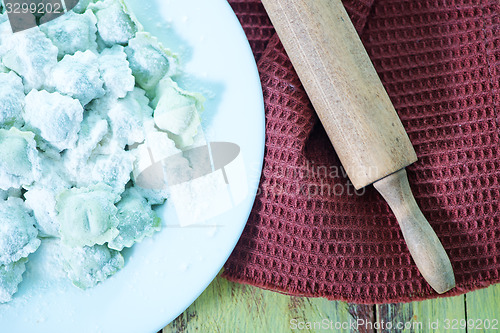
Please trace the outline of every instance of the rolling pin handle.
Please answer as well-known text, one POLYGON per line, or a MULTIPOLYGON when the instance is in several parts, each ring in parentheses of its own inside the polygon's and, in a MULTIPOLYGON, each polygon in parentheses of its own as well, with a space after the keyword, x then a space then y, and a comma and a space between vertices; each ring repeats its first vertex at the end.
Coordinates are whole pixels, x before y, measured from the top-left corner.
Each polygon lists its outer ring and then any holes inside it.
POLYGON ((421 274, 433 289, 440 294, 449 290, 455 286, 455 279, 450 260, 437 236, 419 208, 411 191, 408 180, 406 171, 404 168, 399 171, 379 180, 373 184, 374 186, 387 202, 395 215, 397 219, 409 250, 421 274))

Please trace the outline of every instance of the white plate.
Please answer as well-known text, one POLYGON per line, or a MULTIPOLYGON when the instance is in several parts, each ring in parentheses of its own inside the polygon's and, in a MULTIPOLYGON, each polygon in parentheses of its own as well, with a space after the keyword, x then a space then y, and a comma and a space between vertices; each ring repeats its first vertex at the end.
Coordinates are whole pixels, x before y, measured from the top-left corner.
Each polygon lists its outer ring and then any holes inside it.
POLYGON ((83 291, 73 286, 49 261, 50 244, 42 247, 31 257, 19 291, 11 302, 0 306, 0 327, 2 332, 20 332, 55 333, 59 332, 126 333, 156 332, 185 310, 211 282, 227 259, 240 236, 252 206, 260 175, 264 148, 264 112, 261 86, 254 59, 240 24, 225 0, 154 0, 150 1, 128 0, 130 6, 144 26, 170 48, 181 55, 186 73, 180 80, 187 89, 200 91, 208 96, 203 122, 208 141, 225 141, 239 144, 246 171, 246 181, 250 189, 243 202, 226 212, 198 226, 177 227, 175 210, 168 206, 161 210, 163 220, 168 222, 154 237, 134 246, 126 255, 125 268, 103 283, 87 291, 83 291))

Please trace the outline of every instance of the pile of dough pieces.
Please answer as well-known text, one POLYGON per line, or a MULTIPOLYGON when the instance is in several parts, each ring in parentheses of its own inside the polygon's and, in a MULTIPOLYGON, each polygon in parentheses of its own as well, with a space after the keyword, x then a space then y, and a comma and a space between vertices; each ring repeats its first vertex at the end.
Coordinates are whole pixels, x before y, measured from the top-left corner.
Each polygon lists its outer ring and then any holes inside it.
POLYGON ((191 145, 199 125, 203 99, 200 95, 182 90, 172 79, 178 69, 178 59, 145 30, 121 0, 107 0, 92 2, 82 0, 72 11, 39 27, 13 34, 5 12, 0 17, 0 303, 10 302, 20 283, 29 256, 48 238, 57 241, 61 265, 74 285, 84 289, 94 286, 122 268, 124 263, 121 251, 159 230, 161 223, 151 206, 162 204, 166 198, 166 190, 143 188, 134 183, 134 168, 148 163, 155 154, 172 155, 191 145))

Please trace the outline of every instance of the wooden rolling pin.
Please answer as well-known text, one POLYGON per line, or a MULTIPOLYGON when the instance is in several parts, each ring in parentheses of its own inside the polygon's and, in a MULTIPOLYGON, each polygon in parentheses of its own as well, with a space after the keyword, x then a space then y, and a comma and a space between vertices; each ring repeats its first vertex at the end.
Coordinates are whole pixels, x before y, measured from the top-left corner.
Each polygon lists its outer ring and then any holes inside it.
POLYGON ((450 261, 440 241, 418 207, 410 188, 405 167, 417 161, 417 156, 401 122, 340 0, 261 0, 322 123, 353 185, 359 189, 372 183, 389 204, 397 219, 410 252, 421 274, 436 292, 443 293, 456 286, 450 261))

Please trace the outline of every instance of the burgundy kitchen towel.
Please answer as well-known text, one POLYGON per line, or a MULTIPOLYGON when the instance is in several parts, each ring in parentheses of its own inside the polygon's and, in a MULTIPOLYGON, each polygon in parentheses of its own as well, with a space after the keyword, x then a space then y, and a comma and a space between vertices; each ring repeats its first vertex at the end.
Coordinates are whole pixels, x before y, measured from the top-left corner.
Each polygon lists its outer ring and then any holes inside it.
MULTIPOLYGON (((449 254, 456 276, 457 287, 444 295, 455 295, 500 282, 500 150, 499 145, 500 103, 500 3, 496 0, 344 0, 345 5, 415 147, 419 161, 407 168, 410 181, 416 199, 449 254)), ((359 303, 381 303, 420 300, 437 296, 422 278, 410 256, 396 221, 386 204, 372 187, 356 192, 346 177, 322 127, 259 0, 229 0, 242 24, 258 62, 266 106, 266 146, 264 168, 257 197, 243 235, 225 266, 224 275, 228 279, 294 295, 323 297, 359 303)))

